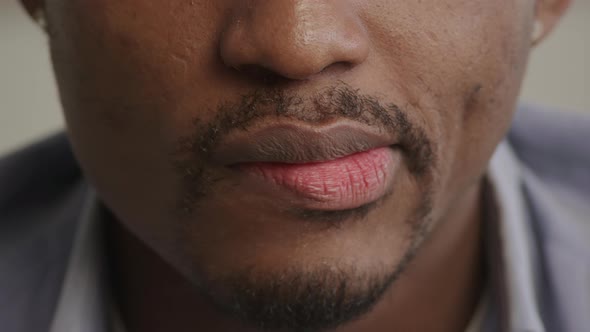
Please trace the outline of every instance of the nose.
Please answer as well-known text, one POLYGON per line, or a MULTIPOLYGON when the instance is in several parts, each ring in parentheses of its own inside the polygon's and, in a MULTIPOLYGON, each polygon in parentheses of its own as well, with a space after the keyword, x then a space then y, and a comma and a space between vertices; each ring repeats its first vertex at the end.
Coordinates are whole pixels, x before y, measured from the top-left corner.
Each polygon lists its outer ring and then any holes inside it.
POLYGON ((360 64, 368 57, 369 43, 366 31, 360 18, 356 13, 352 1, 346 0, 236 0, 232 10, 231 17, 221 37, 220 48, 221 57, 225 65, 239 71, 270 72, 275 75, 292 80, 305 80, 330 68, 349 68, 360 64))

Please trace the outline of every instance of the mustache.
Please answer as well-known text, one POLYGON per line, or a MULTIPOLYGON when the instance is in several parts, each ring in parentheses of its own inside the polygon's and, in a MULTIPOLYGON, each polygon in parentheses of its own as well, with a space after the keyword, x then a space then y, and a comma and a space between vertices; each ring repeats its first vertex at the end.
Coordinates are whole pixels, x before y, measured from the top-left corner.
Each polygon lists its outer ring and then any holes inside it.
POLYGON ((433 145, 423 129, 409 120, 407 113, 394 103, 383 103, 376 97, 364 94, 345 84, 341 84, 322 90, 307 98, 277 89, 258 90, 242 96, 239 101, 231 103, 227 102, 218 106, 213 120, 206 122, 199 118, 192 119, 193 129, 190 134, 179 138, 174 154, 178 158, 206 161, 226 135, 236 130, 247 131, 254 123, 270 119, 279 120, 293 120, 313 126, 317 126, 339 120, 345 119, 373 127, 384 133, 391 133, 399 138, 399 147, 407 154, 410 171, 417 176, 423 175, 433 162, 433 145))
POLYGON ((266 120, 281 121, 295 121, 312 126, 319 126, 344 119, 374 128, 378 131, 398 138, 397 146, 404 154, 409 172, 419 179, 427 181, 431 172, 436 167, 432 144, 425 130, 415 123, 411 122, 407 112, 394 103, 385 103, 375 96, 364 94, 343 82, 308 96, 289 93, 282 89, 260 89, 241 96, 237 101, 220 103, 212 120, 206 121, 198 117, 193 119, 191 133, 179 138, 172 152, 172 163, 182 180, 186 201, 195 201, 207 194, 218 179, 206 164, 226 136, 236 131, 247 131, 255 124, 266 120))

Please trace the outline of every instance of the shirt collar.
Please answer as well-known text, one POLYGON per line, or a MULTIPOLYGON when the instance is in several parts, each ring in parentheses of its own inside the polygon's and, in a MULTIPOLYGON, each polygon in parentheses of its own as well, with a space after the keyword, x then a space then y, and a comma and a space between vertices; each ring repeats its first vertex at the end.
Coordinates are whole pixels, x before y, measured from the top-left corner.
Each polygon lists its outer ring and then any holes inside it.
MULTIPOLYGON (((489 291, 498 293, 500 310, 507 313, 506 327, 509 332, 546 332, 540 316, 537 298, 537 282, 535 275, 538 270, 530 221, 521 185, 520 166, 516 157, 507 143, 501 143, 489 164, 488 176, 497 210, 498 217, 496 223, 497 241, 489 241, 491 279, 496 273, 498 281, 489 291)), ((99 218, 100 205, 96 194, 92 190, 87 197, 76 235, 73 249, 69 261, 61 293, 50 332, 71 332, 78 331, 101 332, 110 330, 112 326, 110 287, 108 281, 102 241, 102 230, 99 218)))
POLYGON ((539 283, 537 278, 539 269, 533 234, 532 224, 522 186, 521 166, 515 154, 507 143, 503 142, 497 149, 489 165, 488 175, 497 209, 497 220, 493 221, 497 227, 491 227, 497 230, 497 241, 489 240, 489 249, 491 256, 498 257, 490 262, 491 278, 498 272, 502 274, 497 279, 503 285, 494 285, 496 292, 502 292, 499 297, 504 300, 498 305, 508 314, 506 326, 509 332, 545 332, 539 311, 538 296, 538 287, 539 283))
POLYGON ((109 331, 108 325, 110 317, 107 309, 110 301, 110 289, 108 282, 103 246, 102 228, 99 219, 99 202, 94 191, 89 190, 85 201, 78 228, 75 235, 73 247, 69 260, 61 291, 50 332, 75 332, 79 331, 98 332, 109 331))

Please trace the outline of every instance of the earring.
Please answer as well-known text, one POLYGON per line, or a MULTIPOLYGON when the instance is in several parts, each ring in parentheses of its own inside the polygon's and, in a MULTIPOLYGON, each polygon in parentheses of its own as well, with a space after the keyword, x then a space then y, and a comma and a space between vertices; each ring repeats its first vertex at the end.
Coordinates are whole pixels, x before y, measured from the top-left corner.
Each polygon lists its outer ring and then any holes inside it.
POLYGON ((544 29, 543 25, 540 21, 536 20, 534 23, 532 37, 532 44, 535 45, 538 43, 543 35, 544 29))
POLYGON ((34 13, 33 16, 34 19, 39 26, 45 31, 47 31, 47 23, 45 11, 43 8, 37 8, 34 13))

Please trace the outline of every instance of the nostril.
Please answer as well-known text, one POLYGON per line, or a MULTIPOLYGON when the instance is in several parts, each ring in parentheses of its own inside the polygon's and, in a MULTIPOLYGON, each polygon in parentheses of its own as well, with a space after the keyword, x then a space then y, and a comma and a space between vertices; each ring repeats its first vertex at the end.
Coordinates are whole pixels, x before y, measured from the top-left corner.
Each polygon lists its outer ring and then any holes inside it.
POLYGON ((321 70, 318 74, 328 74, 332 73, 345 72, 351 69, 356 65, 352 63, 347 61, 339 61, 334 63, 333 63, 326 67, 321 70))
POLYGON ((317 75, 325 75, 336 74, 350 70, 355 65, 346 61, 338 61, 318 71, 312 75, 307 75, 303 77, 287 76, 281 73, 260 65, 251 64, 247 64, 231 67, 236 71, 238 75, 246 79, 259 82, 259 83, 269 85, 274 85, 291 82, 293 81, 310 79, 317 75))
POLYGON ((246 64, 233 67, 239 74, 249 80, 253 80, 265 84, 272 85, 281 83, 290 80, 289 78, 285 77, 278 73, 272 70, 259 65, 246 64))

